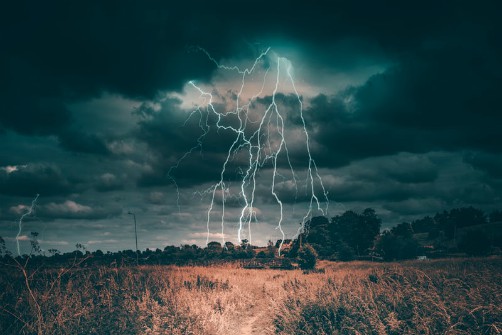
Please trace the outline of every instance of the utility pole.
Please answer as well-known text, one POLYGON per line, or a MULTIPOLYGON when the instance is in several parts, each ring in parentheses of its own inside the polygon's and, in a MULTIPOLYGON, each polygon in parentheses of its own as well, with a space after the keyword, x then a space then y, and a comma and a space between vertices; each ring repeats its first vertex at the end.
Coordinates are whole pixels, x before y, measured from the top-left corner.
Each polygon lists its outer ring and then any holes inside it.
POLYGON ((136 260, 137 266, 139 265, 138 252, 138 246, 137 235, 136 218, 135 213, 129 211, 128 214, 133 216, 134 220, 135 237, 136 253, 136 260))

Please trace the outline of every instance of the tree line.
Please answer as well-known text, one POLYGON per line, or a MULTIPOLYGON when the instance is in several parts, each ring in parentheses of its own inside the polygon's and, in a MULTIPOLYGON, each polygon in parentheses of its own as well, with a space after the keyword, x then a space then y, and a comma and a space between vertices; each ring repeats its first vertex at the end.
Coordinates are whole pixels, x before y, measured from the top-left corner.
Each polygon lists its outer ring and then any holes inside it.
POLYGON ((463 207, 444 211, 409 222, 403 222, 389 229, 382 230, 382 221, 374 209, 368 208, 360 212, 349 210, 330 219, 323 216, 313 217, 305 224, 303 232, 294 240, 276 241, 269 241, 266 247, 253 246, 246 239, 235 245, 231 242, 222 243, 213 241, 203 248, 196 245, 167 246, 163 249, 138 251, 128 250, 114 252, 97 250, 90 253, 82 244, 77 244, 75 251, 62 253, 55 249, 42 250, 37 240, 38 234, 33 232, 30 239, 31 249, 29 255, 15 256, 5 247, 5 242, 0 236, 0 255, 4 264, 15 263, 27 263, 28 258, 31 264, 48 263, 56 265, 63 265, 78 261, 84 265, 94 264, 123 266, 137 264, 174 264, 178 265, 195 264, 206 264, 218 262, 257 259, 273 259, 279 257, 278 250, 282 243, 281 259, 295 259, 311 263, 313 258, 347 261, 358 259, 370 259, 387 261, 409 259, 419 256, 440 257, 460 253, 479 256, 500 252, 502 239, 502 211, 494 211, 488 215, 481 210, 471 207, 463 207))
POLYGON ((433 216, 427 216, 408 222, 403 222, 389 229, 381 230, 382 222, 374 210, 369 208, 359 213, 349 210, 328 220, 326 217, 316 217, 307 222, 305 231, 302 235, 302 239, 313 246, 321 258, 344 260, 350 260, 361 258, 377 257, 387 261, 394 260, 410 259, 419 256, 439 257, 463 253, 469 255, 481 256, 491 253, 500 253, 502 238, 502 211, 493 211, 488 215, 481 210, 471 206, 452 209, 437 213, 433 216))

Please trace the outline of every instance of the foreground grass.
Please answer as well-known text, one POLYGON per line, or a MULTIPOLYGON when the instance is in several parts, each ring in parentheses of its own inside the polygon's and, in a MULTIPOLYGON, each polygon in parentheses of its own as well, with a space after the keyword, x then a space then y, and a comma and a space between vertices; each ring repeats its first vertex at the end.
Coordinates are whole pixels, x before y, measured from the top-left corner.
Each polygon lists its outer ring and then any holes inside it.
POLYGON ((500 260, 478 260, 414 262, 392 265, 384 265, 372 266, 367 264, 329 265, 325 274, 311 278, 302 278, 284 283, 284 289, 288 294, 281 304, 281 308, 275 320, 276 332, 280 334, 499 334, 502 329, 502 269, 500 260))
POLYGON ((55 270, 41 270, 29 274, 27 283, 19 270, 2 268, 0 272, 0 317, 0 334, 215 334, 219 333, 254 334, 499 334, 502 330, 502 259, 474 259, 386 264, 360 263, 320 263, 323 272, 305 274, 300 271, 250 270, 238 269, 230 265, 222 267, 162 267, 152 266, 112 269, 104 268, 78 269, 67 272, 55 270))

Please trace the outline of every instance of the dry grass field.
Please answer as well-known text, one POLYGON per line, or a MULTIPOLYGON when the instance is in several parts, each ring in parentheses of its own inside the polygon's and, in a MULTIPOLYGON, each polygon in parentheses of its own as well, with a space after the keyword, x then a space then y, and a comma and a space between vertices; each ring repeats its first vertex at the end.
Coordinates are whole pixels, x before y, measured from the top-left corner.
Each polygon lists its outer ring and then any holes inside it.
POLYGON ((0 334, 289 334, 500 334, 502 330, 502 258, 486 259, 463 259, 379 264, 358 262, 346 263, 320 262, 317 272, 241 269, 234 265, 203 267, 147 266, 123 268, 85 268, 68 271, 53 269, 40 270, 28 273, 26 279, 18 269, 1 268, 0 276, 0 334))

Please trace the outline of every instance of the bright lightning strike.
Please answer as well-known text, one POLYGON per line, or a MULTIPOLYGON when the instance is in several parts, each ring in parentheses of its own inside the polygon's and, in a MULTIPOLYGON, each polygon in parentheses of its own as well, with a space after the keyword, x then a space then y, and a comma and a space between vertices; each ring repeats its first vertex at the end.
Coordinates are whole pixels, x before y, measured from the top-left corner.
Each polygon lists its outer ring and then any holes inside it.
MULTIPOLYGON (((217 197, 222 197, 221 232, 224 245, 226 202, 230 196, 230 183, 227 172, 230 162, 237 160, 239 164, 240 175, 239 188, 239 197, 242 201, 242 207, 240 211, 237 234, 238 242, 242 241, 244 231, 247 227, 247 236, 251 244, 251 223, 257 222, 256 191, 260 172, 268 168, 272 170, 272 179, 269 191, 279 210, 276 228, 282 237, 281 241, 285 240, 285 233, 283 229, 284 213, 284 203, 278 191, 278 179, 292 184, 297 195, 300 183, 304 187, 309 198, 307 208, 295 237, 304 230, 306 222, 312 217, 313 211, 318 210, 324 215, 327 211, 329 202, 325 188, 310 150, 310 140, 303 112, 302 98, 297 90, 292 72, 292 63, 286 58, 278 56, 268 48, 255 59, 251 67, 242 69, 237 66, 228 66, 218 63, 207 51, 200 49, 220 70, 234 73, 240 77, 240 86, 233 97, 234 109, 222 112, 216 107, 214 91, 208 91, 193 81, 188 82, 199 94, 204 103, 193 111, 187 120, 196 115, 200 116, 199 123, 202 133, 197 139, 197 145, 184 154, 170 172, 174 169, 196 149, 202 150, 204 139, 212 127, 233 134, 233 140, 226 153, 226 157, 222 165, 219 181, 201 193, 209 195, 211 199, 207 212, 207 235, 206 244, 209 243, 210 223, 217 197), (299 181, 291 160, 286 136, 287 110, 278 103, 278 97, 284 85, 288 86, 297 103, 298 115, 305 140, 307 175, 306 181, 299 181), (289 180, 278 171, 281 164, 286 166, 291 176, 289 180), (255 92, 248 98, 244 98, 244 92, 251 89, 255 92), (267 86, 273 92, 267 97, 264 93, 267 86), (256 105, 264 105, 263 110, 256 112, 256 105)), ((279 255, 282 246, 282 241, 279 250, 279 255)), ((176 183, 171 176, 176 187, 176 183)))
POLYGON ((18 224, 19 229, 17 234, 16 237, 17 251, 19 256, 21 256, 19 241, 19 238, 22 231, 22 224, 25 217, 31 215, 34 211, 36 205, 37 199, 38 201, 39 194, 37 194, 33 200, 30 207, 28 208, 27 209, 25 213, 20 217, 18 224))

